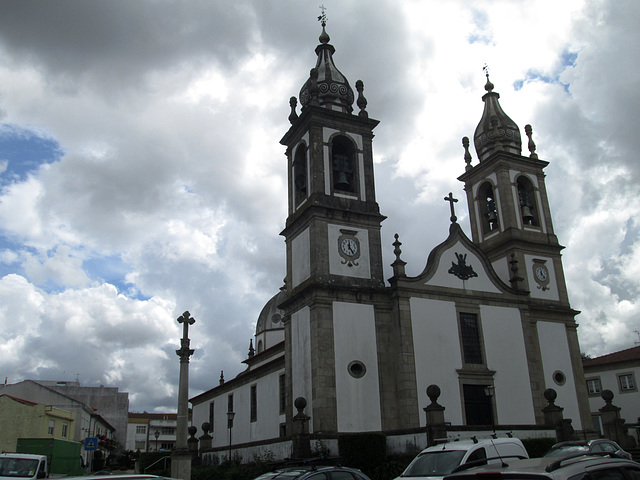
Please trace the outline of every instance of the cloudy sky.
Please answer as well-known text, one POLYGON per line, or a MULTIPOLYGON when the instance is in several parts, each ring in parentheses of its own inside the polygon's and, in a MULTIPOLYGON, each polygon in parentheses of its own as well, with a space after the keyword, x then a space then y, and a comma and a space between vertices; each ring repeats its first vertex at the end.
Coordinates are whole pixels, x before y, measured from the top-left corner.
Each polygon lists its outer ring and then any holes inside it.
MULTIPOLYGON (((164 0, 111 1, 5 0, 0 3, 0 375, 12 383, 25 379, 78 380, 85 386, 116 386, 129 393, 131 411, 176 411, 180 328, 175 318, 188 309, 196 320, 189 333, 196 352, 190 363, 191 397, 217 384, 222 369, 228 380, 241 371, 262 305, 280 288, 285 272, 285 245, 280 233, 286 220, 286 160, 279 140, 288 129, 289 97, 297 94, 315 63, 319 33, 319 2, 295 0, 174 1, 164 0)), ((353 86, 362 78, 370 116, 381 121, 374 142, 378 202, 387 219, 383 225, 385 264, 393 263, 393 233, 399 233, 408 275, 420 274, 430 251, 448 235, 449 205, 442 199, 449 191, 462 200, 466 197, 458 177, 464 170, 462 136, 472 136, 483 110, 484 64, 488 65, 503 108, 521 128, 531 123, 540 158, 548 161, 547 182, 555 229, 564 250, 564 265, 572 306, 579 311, 579 336, 583 352, 595 356, 631 347, 640 340, 638 295, 640 290, 640 136, 637 130, 640 111, 640 1, 376 0, 324 0, 336 64, 353 86)), ((470 236, 465 203, 459 202, 459 221, 470 236)))

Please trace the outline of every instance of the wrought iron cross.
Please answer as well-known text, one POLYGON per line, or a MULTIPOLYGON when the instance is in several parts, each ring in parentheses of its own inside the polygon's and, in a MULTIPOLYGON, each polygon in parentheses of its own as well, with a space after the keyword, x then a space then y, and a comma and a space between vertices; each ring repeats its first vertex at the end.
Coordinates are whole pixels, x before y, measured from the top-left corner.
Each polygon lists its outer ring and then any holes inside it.
POLYGON ((455 216, 454 203, 458 202, 458 200, 453 197, 452 192, 449 192, 449 195, 446 197, 444 197, 444 200, 449 202, 450 204, 451 217, 450 218, 451 222, 454 223, 457 221, 457 217, 455 216))
POLYGON ((176 350, 176 354, 181 358, 181 362, 189 362, 189 356, 193 354, 194 350, 189 348, 190 344, 190 340, 188 337, 188 326, 195 323, 195 319, 191 317, 189 312, 185 311, 182 316, 178 317, 177 322, 183 324, 183 336, 181 340, 181 350, 176 350))
POLYGON ((323 5, 319 6, 319 7, 321 10, 321 14, 318 18, 318 21, 320 21, 323 28, 324 26, 325 28, 327 19, 326 16, 326 7, 323 5))

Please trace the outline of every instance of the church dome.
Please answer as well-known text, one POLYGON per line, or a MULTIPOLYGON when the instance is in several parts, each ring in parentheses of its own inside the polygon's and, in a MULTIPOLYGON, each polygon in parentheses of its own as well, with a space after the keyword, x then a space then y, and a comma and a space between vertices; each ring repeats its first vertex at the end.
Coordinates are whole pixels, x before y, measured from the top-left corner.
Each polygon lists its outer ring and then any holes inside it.
POLYGON ((501 107, 498 100, 500 96, 497 92, 493 92, 494 85, 490 81, 487 73, 487 82, 485 86, 486 93, 482 98, 485 105, 482 117, 475 131, 474 138, 475 147, 478 158, 480 162, 487 159, 496 151, 502 151, 520 155, 522 146, 519 129, 516 123, 508 117, 501 107))
POLYGON ((329 43, 330 38, 323 23, 322 32, 319 38, 320 43, 315 50, 318 57, 316 65, 310 72, 310 77, 300 90, 299 99, 303 108, 308 104, 323 106, 330 109, 349 113, 353 112, 354 93, 347 79, 335 66, 332 56, 336 49, 329 43))
POLYGON ((256 327, 256 335, 258 335, 266 330, 279 329, 283 327, 282 321, 284 312, 276 306, 285 300, 286 292, 283 290, 270 299, 265 305, 259 315, 256 327))

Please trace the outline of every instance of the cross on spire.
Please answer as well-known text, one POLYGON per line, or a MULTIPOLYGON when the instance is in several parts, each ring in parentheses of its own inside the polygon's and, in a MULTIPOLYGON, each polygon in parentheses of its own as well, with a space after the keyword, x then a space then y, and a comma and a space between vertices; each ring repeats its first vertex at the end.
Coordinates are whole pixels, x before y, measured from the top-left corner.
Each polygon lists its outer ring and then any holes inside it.
POLYGON ((319 7, 321 10, 321 14, 318 18, 318 21, 320 21, 323 28, 324 26, 325 28, 327 19, 326 14, 326 7, 323 6, 325 5, 320 5, 319 7))
POLYGON ((446 197, 444 197, 444 200, 450 203, 450 207, 451 215, 450 219, 452 223, 456 223, 457 219, 455 215, 454 203, 458 202, 458 200, 453 197, 452 192, 449 192, 449 195, 446 197))

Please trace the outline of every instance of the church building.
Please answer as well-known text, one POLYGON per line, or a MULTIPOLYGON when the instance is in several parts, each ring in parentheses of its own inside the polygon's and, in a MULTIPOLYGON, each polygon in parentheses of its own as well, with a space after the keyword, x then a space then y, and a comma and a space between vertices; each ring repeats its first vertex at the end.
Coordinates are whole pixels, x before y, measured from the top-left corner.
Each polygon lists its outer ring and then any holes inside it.
POLYGON ((463 208, 451 194, 442 193, 450 204, 451 224, 441 243, 430 252, 424 271, 415 277, 406 276, 399 239, 381 239, 382 215, 376 199, 373 154, 373 132, 379 121, 369 118, 362 80, 355 83, 356 93, 333 61, 334 50, 323 23, 316 63, 297 98, 291 97, 290 127, 280 142, 286 147, 288 175, 288 217, 282 234, 286 244, 286 274, 284 284, 260 313, 244 372, 192 398, 193 424, 201 433, 201 425, 208 421, 214 450, 248 452, 259 446, 275 451, 277 459, 287 457, 296 414, 309 416, 308 433, 319 438, 334 439, 342 433, 381 432, 391 436, 420 433, 424 447, 425 407, 431 403, 426 387, 438 385, 446 425, 474 430, 507 429, 522 437, 544 430, 545 389, 554 388, 557 402, 576 431, 592 429, 575 319, 578 312, 570 307, 563 271, 560 245, 554 232, 545 183, 545 162, 536 155, 530 125, 525 126, 529 153, 523 156, 520 129, 504 112, 487 74, 483 112, 473 138, 478 163, 472 161, 469 138, 463 138, 465 169, 458 179, 463 183, 471 222, 471 239, 458 224, 454 208, 463 208), (382 260, 382 241, 394 243, 394 258, 382 260), (383 262, 391 263, 394 275, 385 282, 383 262))

